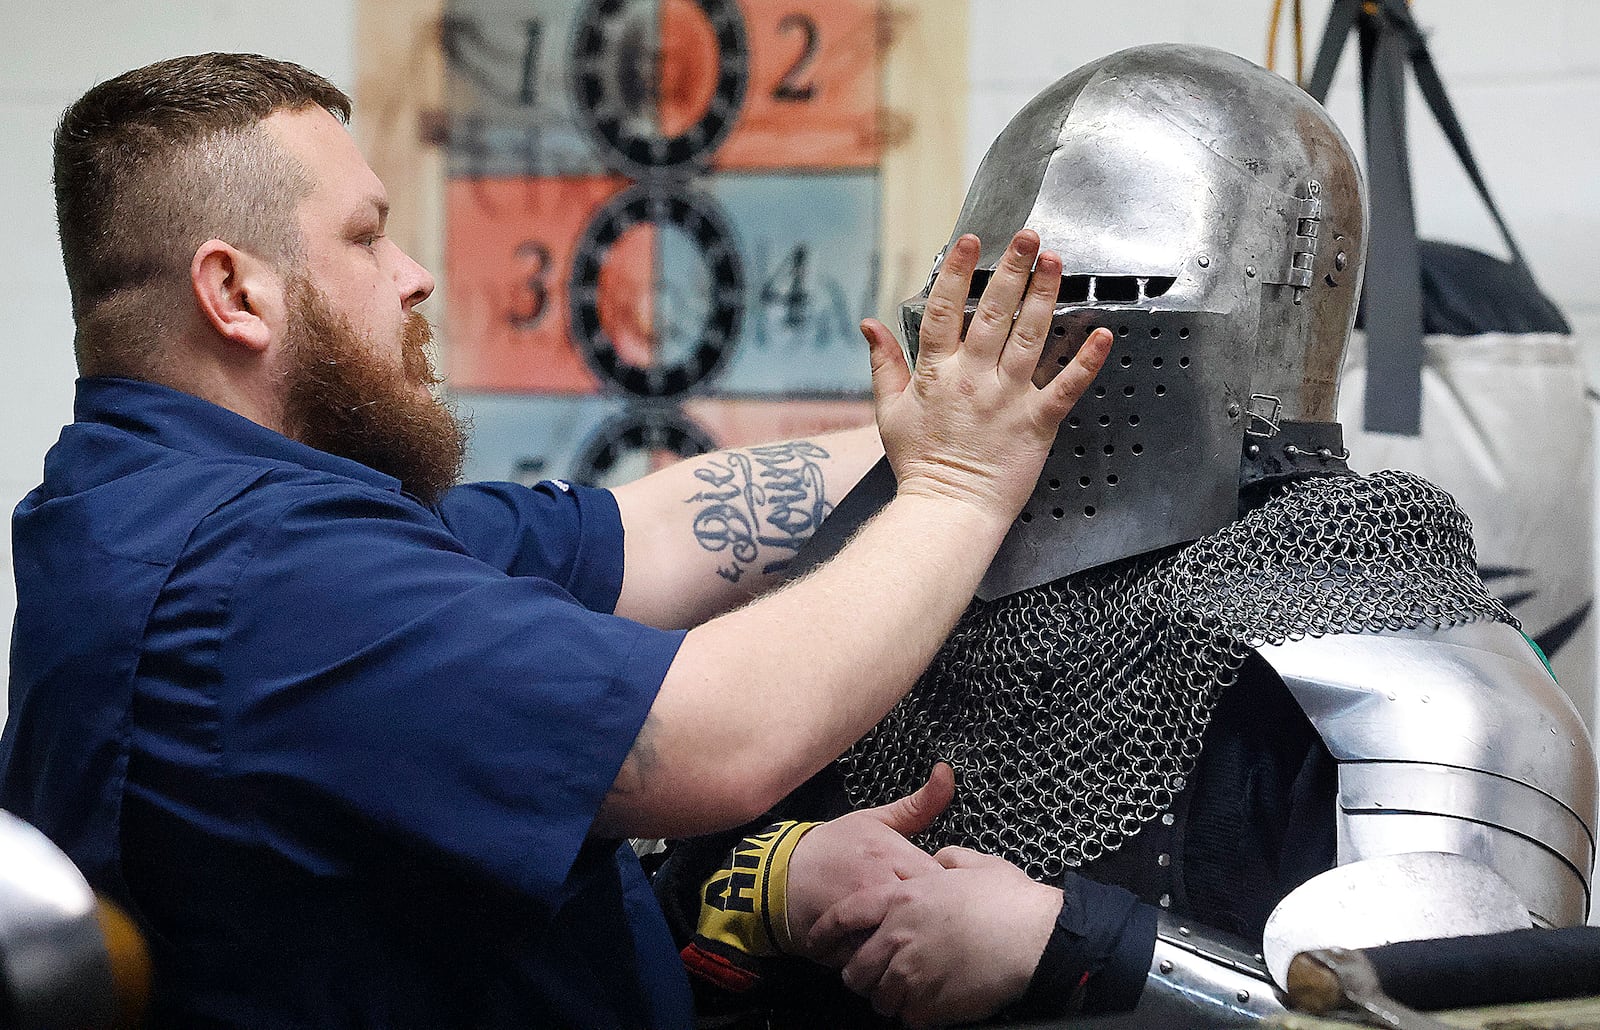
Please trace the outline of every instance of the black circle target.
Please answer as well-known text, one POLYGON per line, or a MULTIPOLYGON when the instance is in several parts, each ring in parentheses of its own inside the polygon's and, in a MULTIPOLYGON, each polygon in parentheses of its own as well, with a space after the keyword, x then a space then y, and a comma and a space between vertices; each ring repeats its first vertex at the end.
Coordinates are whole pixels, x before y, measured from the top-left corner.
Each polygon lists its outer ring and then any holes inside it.
POLYGON ((573 337, 590 366, 599 376, 633 394, 649 397, 671 396, 684 392, 719 368, 734 348, 742 324, 744 300, 744 274, 732 233, 715 207, 709 201, 681 191, 664 192, 637 185, 612 199, 593 217, 578 243, 569 283, 573 337), (703 322, 697 327, 687 327, 695 336, 684 355, 642 366, 629 363, 618 352, 601 318, 600 275, 608 251, 629 229, 639 225, 670 227, 682 233, 693 245, 710 283, 703 322))
POLYGON ((598 426, 581 447, 575 462, 572 478, 585 484, 606 485, 612 472, 630 456, 643 452, 662 451, 682 459, 717 450, 717 444, 705 430, 678 409, 646 407, 616 416, 598 426))
POLYGON ((577 21, 572 52, 572 86, 580 122, 620 170, 641 179, 650 169, 673 168, 708 157, 733 129, 744 100, 749 74, 749 54, 744 20, 736 0, 692 0, 710 23, 717 46, 714 90, 705 113, 676 136, 663 133, 656 109, 661 49, 658 40, 659 27, 643 23, 658 16, 659 4, 645 0, 589 0, 577 21))

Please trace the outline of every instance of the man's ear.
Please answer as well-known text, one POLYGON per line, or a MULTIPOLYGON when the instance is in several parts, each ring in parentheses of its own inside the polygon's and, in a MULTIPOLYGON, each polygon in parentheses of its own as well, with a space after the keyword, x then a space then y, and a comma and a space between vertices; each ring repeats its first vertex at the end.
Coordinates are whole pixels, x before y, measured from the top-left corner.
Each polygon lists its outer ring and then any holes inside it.
POLYGON ((284 326, 284 285, 281 276, 267 262, 217 239, 210 239, 197 248, 191 264, 191 285, 201 317, 221 336, 230 342, 256 352, 265 352, 284 326))

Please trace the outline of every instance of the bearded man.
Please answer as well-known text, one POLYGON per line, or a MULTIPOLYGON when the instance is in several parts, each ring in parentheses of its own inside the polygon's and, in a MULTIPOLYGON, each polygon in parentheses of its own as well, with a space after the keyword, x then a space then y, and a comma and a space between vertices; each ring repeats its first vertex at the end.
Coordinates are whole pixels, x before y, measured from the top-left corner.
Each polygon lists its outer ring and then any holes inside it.
MULTIPOLYGON (((11 669, 11 716, 0 745, 0 803, 43 829, 99 888, 130 910, 152 944, 156 989, 151 1023, 164 1027, 688 1026, 683 971, 626 838, 689 835, 737 825, 767 808, 845 749, 906 691, 957 618, 1033 484, 1061 420, 1103 362, 1111 337, 1098 333, 1068 369, 1041 389, 1033 380, 1061 272, 1034 232, 1015 233, 969 332, 961 316, 980 241, 964 237, 932 291, 914 378, 882 325, 869 325, 879 428, 693 460, 612 492, 556 483, 455 485, 464 433, 432 393, 421 305, 434 281, 385 235, 388 199, 343 127, 349 99, 300 66, 249 55, 212 54, 160 62, 97 85, 66 112, 56 134, 56 200, 81 373, 74 415, 13 522, 18 604, 11 669), (755 533, 739 567, 694 535, 704 471, 801 463, 820 513, 885 451, 899 476, 899 495, 836 559, 807 579, 762 596, 815 525, 795 526, 792 496, 767 500, 758 471, 740 485, 755 533)), ((949 793, 948 777, 874 814, 816 829, 789 856, 815 899, 939 865, 893 831, 917 828, 949 793)))

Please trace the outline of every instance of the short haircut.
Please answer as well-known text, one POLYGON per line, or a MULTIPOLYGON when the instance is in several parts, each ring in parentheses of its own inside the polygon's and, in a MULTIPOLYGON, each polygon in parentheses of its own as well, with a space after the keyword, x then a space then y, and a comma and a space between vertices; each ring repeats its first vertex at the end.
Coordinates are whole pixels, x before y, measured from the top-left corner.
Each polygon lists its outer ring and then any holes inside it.
POLYGON ((249 54, 212 53, 160 61, 98 84, 65 111, 55 133, 54 178, 58 225, 76 325, 75 347, 81 374, 147 377, 159 363, 159 347, 175 288, 187 288, 189 266, 199 245, 214 237, 278 265, 298 261, 302 243, 295 215, 297 205, 313 186, 305 169, 261 128, 260 122, 275 113, 320 106, 347 123, 351 100, 324 78, 296 64, 249 54))

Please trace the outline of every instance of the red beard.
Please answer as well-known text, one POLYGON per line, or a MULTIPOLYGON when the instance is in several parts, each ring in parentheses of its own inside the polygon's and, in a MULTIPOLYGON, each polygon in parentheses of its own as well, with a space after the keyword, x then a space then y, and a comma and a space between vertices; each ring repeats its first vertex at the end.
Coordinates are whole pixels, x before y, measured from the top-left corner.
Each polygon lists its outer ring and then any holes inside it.
POLYGON ((435 502, 458 479, 465 452, 466 431, 451 407, 420 389, 440 383, 425 351, 433 332, 426 318, 414 312, 407 316, 402 339, 403 370, 396 371, 373 353, 373 349, 306 279, 294 276, 288 284, 287 394, 285 404, 286 434, 309 446, 359 462, 398 479, 405 490, 428 504, 435 502))

